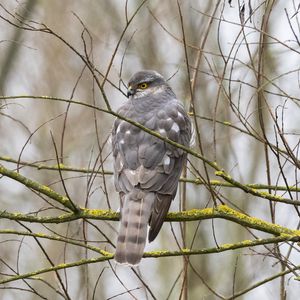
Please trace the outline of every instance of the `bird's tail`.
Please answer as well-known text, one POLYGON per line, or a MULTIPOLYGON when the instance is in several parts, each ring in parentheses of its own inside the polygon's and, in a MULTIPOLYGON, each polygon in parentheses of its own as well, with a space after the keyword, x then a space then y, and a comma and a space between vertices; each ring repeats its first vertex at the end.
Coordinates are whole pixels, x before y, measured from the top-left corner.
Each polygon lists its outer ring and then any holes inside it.
POLYGON ((115 256, 115 262, 122 264, 137 265, 140 261, 143 255, 147 236, 147 227, 151 213, 155 197, 154 193, 143 191, 136 189, 125 195, 121 212, 121 222, 118 237, 115 256))

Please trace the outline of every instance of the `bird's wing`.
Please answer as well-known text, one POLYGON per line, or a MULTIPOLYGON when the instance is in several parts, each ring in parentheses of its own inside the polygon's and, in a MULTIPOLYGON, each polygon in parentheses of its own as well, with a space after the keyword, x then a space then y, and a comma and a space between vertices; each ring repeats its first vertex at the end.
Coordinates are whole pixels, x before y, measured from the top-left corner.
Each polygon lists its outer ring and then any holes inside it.
MULTIPOLYGON (((159 184, 156 195, 156 199, 154 203, 150 223, 150 229, 148 237, 150 242, 154 240, 160 230, 171 203, 176 194, 179 179, 183 165, 186 159, 186 153, 181 149, 164 142, 165 150, 163 158, 156 168, 157 173, 160 175, 159 181, 156 180, 157 174, 148 182, 148 186, 151 180, 155 182, 156 186, 159 184)), ((158 126, 157 131, 162 135, 176 142, 185 146, 188 146, 191 138, 191 122, 182 105, 178 101, 174 101, 173 103, 167 106, 162 110, 158 112, 157 121, 158 126)))

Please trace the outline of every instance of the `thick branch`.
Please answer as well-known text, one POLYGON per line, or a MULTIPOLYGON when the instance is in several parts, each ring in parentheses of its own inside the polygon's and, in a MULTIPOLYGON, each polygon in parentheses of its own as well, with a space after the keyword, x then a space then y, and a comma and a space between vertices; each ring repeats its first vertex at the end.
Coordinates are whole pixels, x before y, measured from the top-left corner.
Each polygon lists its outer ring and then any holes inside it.
POLYGON ((27 187, 47 196, 73 211, 79 210, 78 209, 74 204, 73 204, 69 198, 63 196, 46 186, 36 182, 24 176, 17 172, 10 170, 6 169, 5 167, 0 164, 0 173, 4 176, 8 177, 19 182, 27 187))
MULTIPOLYGON (((284 234, 295 237, 300 236, 300 231, 291 229, 256 218, 248 216, 224 205, 221 205, 215 208, 196 209, 180 212, 169 212, 165 220, 174 222, 195 221, 218 218, 221 219, 225 219, 241 225, 250 228, 276 235, 284 234)), ((102 210, 81 208, 76 212, 72 212, 60 215, 56 217, 47 217, 49 216, 41 217, 18 213, 0 212, 0 219, 6 219, 38 223, 61 223, 68 222, 79 219, 92 219, 114 221, 119 221, 119 213, 108 210, 102 210)))
POLYGON ((256 189, 246 185, 242 184, 234 179, 223 170, 215 172, 216 175, 221 177, 226 181, 230 183, 236 187, 241 189, 247 193, 249 193, 255 196, 265 199, 277 202, 279 202, 296 206, 300 206, 300 201, 298 200, 294 200, 271 194, 267 192, 260 192, 256 190, 256 189))

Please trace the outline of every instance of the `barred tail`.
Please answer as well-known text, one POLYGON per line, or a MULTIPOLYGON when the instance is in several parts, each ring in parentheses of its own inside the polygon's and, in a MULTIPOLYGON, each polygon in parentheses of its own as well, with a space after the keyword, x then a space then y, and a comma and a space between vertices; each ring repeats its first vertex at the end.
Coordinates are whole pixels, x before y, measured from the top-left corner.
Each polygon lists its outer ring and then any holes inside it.
POLYGON ((140 261, 143 255, 147 236, 147 227, 151 213, 155 197, 155 194, 136 189, 125 195, 123 205, 121 212, 121 222, 118 237, 115 256, 115 262, 122 264, 137 265, 140 261))

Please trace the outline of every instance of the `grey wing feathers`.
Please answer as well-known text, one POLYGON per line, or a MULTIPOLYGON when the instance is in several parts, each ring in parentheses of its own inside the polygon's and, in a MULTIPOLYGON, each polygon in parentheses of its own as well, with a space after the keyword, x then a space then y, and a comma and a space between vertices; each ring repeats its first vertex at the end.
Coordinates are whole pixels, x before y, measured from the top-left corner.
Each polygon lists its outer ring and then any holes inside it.
POLYGON ((174 196, 170 195, 156 194, 156 197, 153 208, 149 224, 150 226, 148 237, 149 242, 153 241, 156 237, 160 230, 163 224, 164 219, 168 211, 174 196))
MULTIPOLYGON (((168 144, 164 143, 165 149, 165 153, 161 164, 163 168, 161 171, 165 179, 158 190, 157 188, 156 197, 149 225, 150 227, 148 238, 150 242, 154 240, 161 228, 165 217, 169 209, 171 202, 175 197, 178 185, 178 181, 187 155, 180 149, 168 144)), ((170 139, 188 147, 191 135, 191 125, 190 120, 186 114, 186 113, 181 105, 176 103, 176 105, 167 107, 162 111, 158 113, 158 131, 170 139)))

